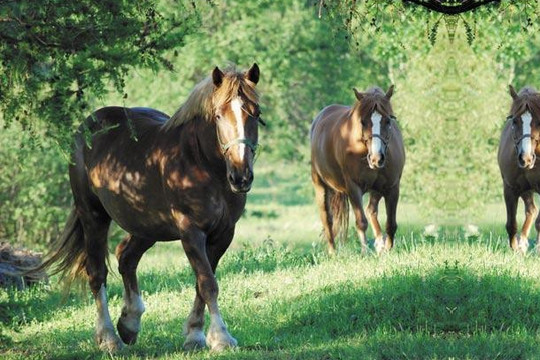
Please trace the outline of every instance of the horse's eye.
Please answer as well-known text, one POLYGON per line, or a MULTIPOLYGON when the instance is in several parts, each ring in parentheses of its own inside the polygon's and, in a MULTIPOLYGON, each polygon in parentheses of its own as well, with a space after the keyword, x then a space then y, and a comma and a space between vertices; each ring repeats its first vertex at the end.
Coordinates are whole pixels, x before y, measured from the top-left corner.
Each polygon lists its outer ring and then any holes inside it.
POLYGON ((216 120, 218 120, 218 121, 222 119, 222 116, 220 114, 216 114, 216 120))

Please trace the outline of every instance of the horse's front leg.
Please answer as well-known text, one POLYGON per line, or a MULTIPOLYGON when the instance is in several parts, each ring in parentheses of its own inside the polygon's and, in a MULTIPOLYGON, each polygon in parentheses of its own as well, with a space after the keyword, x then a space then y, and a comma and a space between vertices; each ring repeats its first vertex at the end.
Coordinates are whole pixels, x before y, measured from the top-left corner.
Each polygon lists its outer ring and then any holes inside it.
POLYGON ((504 189, 504 197, 506 208, 507 218, 506 225, 506 229, 508 236, 510 245, 513 250, 519 250, 518 241, 516 237, 517 229, 516 215, 517 209, 518 196, 514 192, 512 189, 505 186, 504 189))
POLYGON ((362 198, 363 194, 359 186, 352 180, 348 180, 346 185, 348 194, 355 217, 357 230, 361 246, 362 246, 362 252, 365 254, 368 250, 366 235, 366 231, 368 226, 368 222, 363 210, 362 198))
POLYGON ((369 203, 366 209, 366 214, 369 221, 372 227, 375 239, 375 243, 374 243, 377 253, 380 253, 384 247, 384 238, 382 233, 380 224, 378 220, 378 208, 379 202, 381 198, 381 194, 376 192, 371 192, 370 195, 369 203))
POLYGON ((217 300, 219 291, 217 282, 215 278, 214 272, 207 253, 207 237, 200 229, 190 229, 183 238, 182 243, 186 254, 191 265, 195 272, 197 284, 197 295, 195 299, 194 306, 187 321, 185 326, 186 338, 184 345, 185 349, 192 349, 204 345, 205 338, 203 333, 204 317, 204 304, 208 307, 211 322, 208 334, 208 344, 212 349, 217 351, 236 346, 237 342, 229 333, 223 320, 220 313, 217 300))
POLYGON ((525 218, 520 236, 518 240, 518 247, 521 252, 525 254, 527 252, 529 245, 528 237, 534 220, 538 213, 538 209, 534 202, 534 191, 529 191, 521 195, 524 203, 525 211, 525 218))
POLYGON ((381 251, 387 251, 391 249, 394 244, 395 234, 397 230, 397 223, 396 219, 397 211, 397 206, 399 198, 399 186, 391 189, 389 193, 385 197, 385 204, 387 217, 386 226, 386 237, 384 242, 384 246, 381 251))
POLYGON ((130 235, 116 247, 116 255, 119 265, 119 271, 122 276, 124 287, 124 304, 122 308, 121 315, 117 323, 117 329, 122 340, 127 344, 135 344, 138 334, 140 330, 141 318, 145 310, 140 293, 136 273, 137 266, 144 252, 155 244, 155 240, 140 238, 130 235))
POLYGON ((536 250, 540 255, 540 214, 538 214, 535 223, 535 227, 537 232, 536 243, 536 250))

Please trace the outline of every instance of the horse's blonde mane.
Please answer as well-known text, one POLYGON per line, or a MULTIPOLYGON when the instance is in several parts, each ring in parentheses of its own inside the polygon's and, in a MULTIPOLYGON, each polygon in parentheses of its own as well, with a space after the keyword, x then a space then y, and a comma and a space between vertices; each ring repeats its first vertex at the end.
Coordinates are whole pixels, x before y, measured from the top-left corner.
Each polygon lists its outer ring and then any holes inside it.
POLYGON ((216 109, 231 101, 235 97, 239 96, 256 105, 259 101, 259 96, 255 89, 255 84, 245 78, 245 74, 233 68, 231 68, 224 71, 224 76, 221 85, 216 88, 212 80, 212 76, 207 77, 195 86, 188 98, 163 126, 164 131, 175 128, 183 124, 196 118, 201 118, 207 121, 212 120, 216 109))

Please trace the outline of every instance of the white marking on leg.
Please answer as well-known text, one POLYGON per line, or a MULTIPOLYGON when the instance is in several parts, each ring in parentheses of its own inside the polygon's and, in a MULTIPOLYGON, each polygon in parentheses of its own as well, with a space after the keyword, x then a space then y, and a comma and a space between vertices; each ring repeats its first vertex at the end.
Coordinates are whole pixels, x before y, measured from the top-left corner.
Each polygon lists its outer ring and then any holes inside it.
POLYGON ((97 310, 98 310, 96 326, 96 330, 99 335, 103 330, 108 329, 114 329, 109 312, 106 291, 106 287, 102 284, 96 298, 97 310))
POLYGON ((381 122, 382 116, 379 112, 375 111, 374 111, 371 118, 372 122, 372 134, 371 153, 374 154, 380 154, 380 153, 382 149, 382 142, 380 138, 377 136, 380 136, 381 132, 381 122))
POLYGON ((122 321, 123 325, 131 331, 138 333, 140 331, 141 317, 145 310, 144 304, 140 295, 132 291, 131 292, 131 296, 128 296, 124 290, 124 306, 122 310, 122 321))
POLYGON ((237 341, 230 335, 224 322, 218 310, 210 314, 211 322, 208 333, 207 337, 207 341, 213 350, 219 351, 224 349, 228 347, 233 347, 237 346, 237 341))
MULTIPOLYGON (((530 112, 526 111, 527 112, 523 113, 521 117, 523 126, 522 127, 523 133, 522 131, 522 136, 531 134, 531 128, 532 116, 530 112)), ((521 144, 522 149, 523 153, 529 155, 532 151, 532 147, 531 140, 530 136, 526 136, 528 137, 523 138, 521 144)))
POLYGON ((122 348, 124 345, 120 338, 117 336, 110 318, 108 307, 106 291, 106 287, 102 284, 98 293, 95 299, 97 307, 96 334, 96 339, 98 344, 101 349, 111 352, 114 352, 122 348))
POLYGON ((193 307, 184 325, 184 334, 186 337, 184 344, 184 348, 187 350, 193 350, 197 348, 202 348, 206 346, 206 339, 205 335, 203 331, 204 319, 204 313, 205 305, 199 297, 196 297, 193 307))
MULTIPOLYGON (((235 116, 236 120, 237 138, 240 139, 244 139, 245 137, 244 126, 242 116, 242 108, 243 104, 242 100, 238 97, 237 97, 231 101, 231 108, 235 116)), ((238 153, 239 159, 243 159, 245 152, 245 144, 239 142, 238 147, 238 153)))

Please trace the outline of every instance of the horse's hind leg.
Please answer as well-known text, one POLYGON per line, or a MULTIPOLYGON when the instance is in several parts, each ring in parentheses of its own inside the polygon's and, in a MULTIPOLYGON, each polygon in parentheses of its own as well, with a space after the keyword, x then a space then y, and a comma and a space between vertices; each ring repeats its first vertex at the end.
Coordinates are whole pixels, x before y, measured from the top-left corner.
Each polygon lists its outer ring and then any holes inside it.
POLYGON ((106 284, 107 273, 106 258, 108 256, 107 237, 108 230, 111 220, 105 212, 93 210, 91 211, 79 211, 79 216, 83 229, 86 248, 86 257, 85 266, 87 274, 89 278, 89 284, 95 299, 97 308, 96 335, 96 342, 102 350, 113 352, 122 348, 124 344, 116 334, 110 316, 107 303, 106 284))
POLYGON ((538 209, 534 202, 534 191, 530 191, 520 195, 523 200, 525 208, 525 218, 522 229, 520 238, 518 241, 518 246, 521 252, 526 253, 528 249, 529 244, 528 239, 532 225, 534 220, 538 214, 538 209))
POLYGON ((510 246, 514 250, 519 250, 517 238, 516 239, 517 227, 516 217, 518 197, 514 194, 513 190, 507 187, 504 187, 504 196, 506 208, 507 218, 506 225, 506 229, 509 239, 510 246))
POLYGON ((116 248, 116 255, 119 265, 119 271, 122 276, 124 287, 124 292, 123 296, 124 302, 119 320, 117 324, 117 330, 122 340, 127 344, 133 344, 137 341, 137 336, 140 330, 141 317, 145 309, 144 305, 141 298, 136 273, 137 266, 144 252, 154 245, 156 241, 128 235, 116 248))
POLYGON ((314 174, 312 175, 315 194, 316 202, 319 209, 319 212, 324 231, 325 237, 328 242, 328 250, 330 254, 335 254, 335 238, 332 230, 333 226, 333 219, 332 214, 330 210, 329 201, 330 196, 329 191, 332 191, 326 187, 321 180, 318 175, 314 174))
POLYGON ((366 209, 366 214, 369 221, 372 227, 375 239, 375 248, 378 254, 384 249, 384 240, 380 224, 378 220, 378 210, 379 202, 382 197, 380 193, 374 192, 370 193, 369 203, 366 209))

